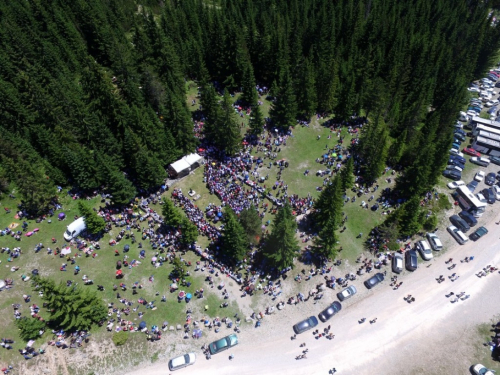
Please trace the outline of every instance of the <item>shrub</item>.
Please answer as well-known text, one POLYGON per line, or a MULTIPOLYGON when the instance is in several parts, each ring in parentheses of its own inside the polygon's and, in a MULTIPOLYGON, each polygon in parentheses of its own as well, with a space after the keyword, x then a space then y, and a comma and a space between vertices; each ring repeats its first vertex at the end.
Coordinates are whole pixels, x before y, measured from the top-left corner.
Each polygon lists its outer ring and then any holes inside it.
POLYGON ((119 331, 113 335, 112 339, 115 345, 118 346, 124 345, 127 342, 128 338, 128 332, 126 331, 119 331))
POLYGON ((425 222, 423 226, 425 230, 430 231, 435 229, 438 225, 438 219, 436 215, 431 215, 425 222))

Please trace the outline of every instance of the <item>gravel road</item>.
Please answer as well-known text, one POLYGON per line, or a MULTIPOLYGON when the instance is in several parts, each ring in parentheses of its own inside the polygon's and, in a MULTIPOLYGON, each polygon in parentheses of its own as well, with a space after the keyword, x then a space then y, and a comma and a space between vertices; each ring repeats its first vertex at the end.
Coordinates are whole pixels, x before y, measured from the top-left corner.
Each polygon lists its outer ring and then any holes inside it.
MULTIPOLYGON (((262 374, 328 374, 330 369, 335 367, 338 374, 435 374, 468 373, 475 350, 468 339, 474 335, 476 325, 487 322, 498 313, 500 308, 499 289, 500 274, 496 272, 480 279, 474 274, 487 265, 500 265, 500 225, 494 225, 500 218, 493 218, 491 212, 487 226, 489 233, 477 242, 470 241, 462 246, 455 243, 445 255, 421 264, 416 272, 400 277, 403 284, 397 291, 390 287, 390 271, 384 282, 368 292, 361 283, 368 275, 355 282, 360 293, 344 303, 342 311, 326 323, 317 326, 321 330, 330 324, 335 335, 333 340, 323 338, 316 339, 311 331, 298 336, 296 340, 291 340, 293 324, 306 317, 318 313, 333 300, 333 291, 318 304, 302 303, 296 306, 289 306, 270 317, 265 317, 260 328, 247 328, 239 334, 240 344, 231 350, 215 355, 208 362, 199 350, 197 363, 175 373, 182 374, 227 375, 262 374), (471 294, 469 299, 453 303, 445 295, 450 292, 471 294), (460 276, 454 283, 448 279, 440 284, 434 279, 441 275, 448 276, 454 272, 460 276), (307 359, 294 360, 302 350, 299 346, 304 341, 308 350, 307 359), (444 260, 454 257, 456 268, 450 271, 444 260), (471 262, 462 264, 459 260, 472 255, 476 258, 471 262), (409 293, 417 300, 410 304, 403 299, 409 293), (358 320, 363 317, 367 318, 365 323, 359 325, 358 320), (372 325, 368 321, 376 317, 378 321, 372 325), (235 356, 231 362, 228 357, 231 353, 235 356)), ((167 362, 159 362, 148 367, 129 372, 129 375, 147 374, 152 375, 168 374, 167 362)), ((450 235, 442 232, 441 237, 450 235)))

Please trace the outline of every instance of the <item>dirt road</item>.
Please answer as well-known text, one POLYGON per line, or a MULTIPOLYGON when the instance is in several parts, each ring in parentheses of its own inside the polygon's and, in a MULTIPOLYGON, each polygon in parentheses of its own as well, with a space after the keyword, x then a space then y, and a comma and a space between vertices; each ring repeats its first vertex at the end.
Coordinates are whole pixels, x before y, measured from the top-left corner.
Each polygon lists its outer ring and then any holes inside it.
MULTIPOLYGON (((500 266, 500 228, 492 219, 487 227, 491 232, 477 242, 470 241, 462 246, 456 244, 446 255, 420 265, 417 271, 402 278, 403 284, 397 291, 390 287, 388 278, 363 298, 356 296, 348 303, 344 303, 342 311, 328 322, 317 327, 322 331, 329 323, 335 336, 333 340, 315 339, 311 331, 298 336, 296 340, 291 340, 293 324, 305 317, 318 314, 329 301, 324 301, 320 304, 302 304, 295 307, 287 306, 283 311, 263 320, 261 328, 247 329, 239 333, 240 344, 231 350, 215 355, 208 362, 199 350, 197 363, 176 373, 214 375, 233 374, 327 374, 334 366, 340 374, 368 374, 467 373, 471 363, 471 348, 464 338, 475 325, 485 322, 500 311, 499 286, 500 276, 498 272, 479 279, 475 274, 488 264, 500 266), (452 291, 457 294, 463 291, 470 295, 470 299, 453 303, 445 295, 452 291), (448 279, 439 285, 435 279, 440 275, 448 276, 455 272, 461 277, 454 283, 448 279), (294 360, 302 350, 299 346, 304 341, 308 350, 307 359, 294 360), (450 271, 444 261, 452 256, 457 267, 450 271), (402 299, 408 294, 412 294, 417 300, 409 304, 402 299), (462 264, 459 260, 472 255, 476 256, 472 262, 462 264), (363 317, 368 318, 365 323, 359 325, 358 320, 363 317), (367 321, 376 317, 378 321, 373 325, 367 321), (232 353, 235 359, 230 361, 228 357, 232 353)), ((145 374, 152 375, 168 374, 167 364, 163 362, 133 371, 129 375, 145 374)), ((356 285, 360 291, 363 287, 359 281, 356 285)))

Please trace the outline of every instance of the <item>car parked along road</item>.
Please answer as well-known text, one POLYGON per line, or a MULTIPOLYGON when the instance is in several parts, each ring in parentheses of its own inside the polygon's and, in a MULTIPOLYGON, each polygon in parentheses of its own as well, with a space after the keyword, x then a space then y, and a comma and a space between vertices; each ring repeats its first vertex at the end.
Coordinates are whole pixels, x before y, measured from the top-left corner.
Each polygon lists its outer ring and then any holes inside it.
POLYGON ((331 305, 326 308, 321 312, 320 312, 318 316, 319 318, 322 322, 326 322, 328 320, 340 311, 342 308, 341 304, 337 301, 334 301, 331 305))
POLYGON ((367 287, 365 288, 371 289, 377 285, 384 280, 384 275, 381 273, 377 273, 369 279, 364 282, 364 285, 367 287))
POLYGON ((238 338, 236 334, 232 334, 213 342, 209 344, 209 348, 210 352, 212 355, 228 349, 238 344, 238 338))
POLYGON ((355 286, 348 286, 348 287, 342 290, 341 292, 337 293, 337 298, 341 301, 343 301, 347 299, 352 297, 353 295, 357 293, 357 288, 356 290, 355 286))
POLYGON ((300 334, 318 325, 318 321, 316 317, 314 316, 310 316, 310 317, 298 323, 293 326, 293 329, 296 334, 300 334))

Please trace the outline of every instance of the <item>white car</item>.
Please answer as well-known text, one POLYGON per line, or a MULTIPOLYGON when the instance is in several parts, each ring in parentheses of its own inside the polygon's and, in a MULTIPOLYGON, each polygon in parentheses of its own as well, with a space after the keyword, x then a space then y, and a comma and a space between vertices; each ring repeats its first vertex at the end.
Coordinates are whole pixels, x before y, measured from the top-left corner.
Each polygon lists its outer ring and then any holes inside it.
POLYGON ((492 188, 495 193, 496 200, 500 200, 500 186, 496 185, 495 184, 492 188))
POLYGON ((461 157, 463 157, 464 156, 462 152, 461 152, 457 149, 455 148, 453 148, 449 150, 450 154, 457 155, 461 157))
POLYGON ((485 157, 471 157, 470 160, 470 162, 481 166, 486 167, 490 164, 490 159, 489 159, 485 157))
POLYGON ((431 247, 434 251, 440 251, 444 248, 443 247, 442 243, 437 235, 433 233, 428 233, 426 234, 427 240, 428 240, 431 247))
POLYGON ((478 93, 480 92, 479 88, 475 87, 469 87, 467 90, 470 92, 474 92, 478 93))
POLYGON ((467 113, 467 115, 471 118, 476 117, 474 116, 478 116, 478 113, 472 110, 468 110, 467 113))
POLYGON ((479 171, 479 173, 478 171, 474 177, 474 180, 479 181, 477 182, 481 182, 484 178, 485 176, 485 172, 483 171, 479 171))
POLYGON ((342 292, 337 293, 337 296, 340 301, 343 301, 351 297, 358 292, 354 286, 350 286, 340 291, 342 292))
POLYGON ((421 255, 424 260, 431 260, 433 257, 432 251, 427 241, 423 240, 416 242, 416 244, 417 248, 421 255))
POLYGON ((194 364, 196 360, 196 356, 195 353, 190 353, 171 359, 168 364, 170 371, 174 371, 181 368, 194 364))
POLYGON ((486 108, 487 107, 491 107, 495 105, 495 103, 491 100, 485 103, 486 108))
POLYGON ((465 182, 461 180, 459 181, 453 181, 447 184, 447 187, 450 189, 455 189, 461 186, 464 186, 465 184, 465 182))
POLYGON ((494 370, 490 370, 483 365, 481 364, 477 364, 473 366, 473 370, 474 374, 479 375, 494 375, 494 370))

